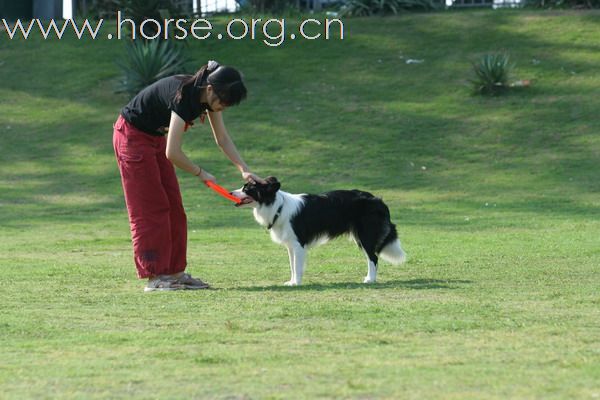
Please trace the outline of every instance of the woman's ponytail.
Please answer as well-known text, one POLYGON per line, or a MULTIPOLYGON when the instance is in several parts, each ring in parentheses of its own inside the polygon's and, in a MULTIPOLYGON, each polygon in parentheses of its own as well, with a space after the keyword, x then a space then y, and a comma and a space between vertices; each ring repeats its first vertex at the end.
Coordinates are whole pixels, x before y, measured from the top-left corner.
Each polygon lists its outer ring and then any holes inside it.
POLYGON ((233 106, 238 104, 247 97, 247 91, 241 73, 233 67, 223 66, 211 59, 206 65, 204 65, 193 75, 182 76, 182 82, 177 91, 174 99, 177 103, 181 101, 184 88, 192 84, 194 88, 202 88, 209 84, 211 85, 220 101, 226 106, 233 106))

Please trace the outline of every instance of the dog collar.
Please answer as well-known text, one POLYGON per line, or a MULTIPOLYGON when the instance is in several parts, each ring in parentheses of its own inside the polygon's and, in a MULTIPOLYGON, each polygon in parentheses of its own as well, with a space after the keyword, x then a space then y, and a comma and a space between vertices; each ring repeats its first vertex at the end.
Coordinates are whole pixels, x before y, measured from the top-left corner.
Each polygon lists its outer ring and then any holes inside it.
POLYGON ((281 213, 283 207, 283 203, 282 203, 277 210, 277 211, 271 224, 268 225, 267 229, 270 230, 274 225, 278 219, 281 213))

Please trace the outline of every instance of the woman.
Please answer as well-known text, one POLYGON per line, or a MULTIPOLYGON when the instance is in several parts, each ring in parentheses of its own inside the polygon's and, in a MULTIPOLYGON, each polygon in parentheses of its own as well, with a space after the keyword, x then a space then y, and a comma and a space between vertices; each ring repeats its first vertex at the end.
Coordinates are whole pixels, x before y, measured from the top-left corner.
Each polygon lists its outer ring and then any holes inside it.
POLYGON ((238 169, 245 181, 264 182, 261 178, 252 173, 239 154, 224 125, 222 111, 228 107, 239 104, 246 96, 246 90, 239 72, 235 69, 211 61, 194 75, 181 75, 164 78, 145 88, 124 107, 114 127, 113 144, 121 176, 130 221, 136 269, 139 279, 149 279, 144 291, 190 289, 204 289, 210 286, 186 273, 187 225, 179 186, 173 165, 198 177, 202 181, 215 181, 215 177, 188 158, 182 150, 183 134, 198 116, 203 123, 207 114, 216 143, 238 169))

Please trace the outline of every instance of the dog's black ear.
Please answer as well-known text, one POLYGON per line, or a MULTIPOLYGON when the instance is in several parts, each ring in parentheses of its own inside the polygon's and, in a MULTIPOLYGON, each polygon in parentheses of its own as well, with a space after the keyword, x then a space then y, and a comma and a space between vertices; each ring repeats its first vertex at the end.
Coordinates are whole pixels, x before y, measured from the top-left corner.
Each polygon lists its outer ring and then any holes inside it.
POLYGON ((275 183, 270 183, 269 186, 270 190, 274 193, 278 191, 279 190, 281 186, 279 182, 273 182, 275 183))
POLYGON ((267 183, 269 192, 275 193, 276 192, 280 189, 281 186, 276 177, 270 176, 265 179, 265 180, 267 183))
POLYGON ((279 190, 281 186, 276 177, 270 176, 265 179, 266 183, 267 181, 269 191, 274 193, 278 191, 279 190))

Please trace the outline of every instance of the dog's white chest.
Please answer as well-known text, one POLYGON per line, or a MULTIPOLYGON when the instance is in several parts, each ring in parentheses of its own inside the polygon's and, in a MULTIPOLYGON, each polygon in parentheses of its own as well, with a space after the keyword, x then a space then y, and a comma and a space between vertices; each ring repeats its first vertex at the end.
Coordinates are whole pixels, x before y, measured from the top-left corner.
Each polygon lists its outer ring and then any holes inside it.
POLYGON ((273 242, 280 244, 284 244, 293 242, 297 240, 296 236, 293 231, 293 230, 289 221, 284 221, 281 225, 274 227, 270 230, 270 236, 273 242))
MULTIPOLYGON (((260 225, 266 228, 270 227, 269 232, 272 241, 279 244, 287 244, 298 240, 297 239, 290 222, 290 216, 300 202, 293 202, 294 209, 290 209, 289 205, 286 207, 279 208, 275 205, 262 208, 255 208, 253 212, 255 219, 260 225)), ((291 199, 287 199, 288 203, 291 203, 291 199)))

